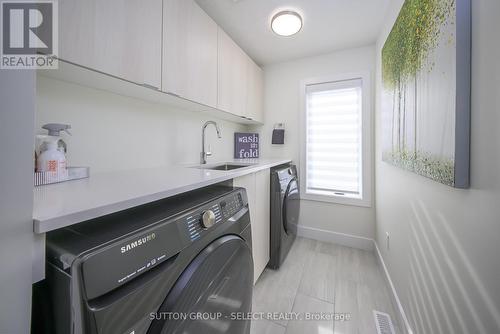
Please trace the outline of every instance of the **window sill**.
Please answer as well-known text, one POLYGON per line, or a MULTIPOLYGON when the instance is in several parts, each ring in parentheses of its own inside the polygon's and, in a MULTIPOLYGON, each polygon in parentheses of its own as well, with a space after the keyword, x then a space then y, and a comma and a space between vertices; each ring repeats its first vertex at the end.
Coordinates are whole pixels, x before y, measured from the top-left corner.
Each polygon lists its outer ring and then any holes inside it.
POLYGON ((371 200, 364 198, 357 198, 344 196, 326 195, 322 195, 307 193, 303 193, 305 194, 301 194, 300 199, 305 200, 323 202, 345 205, 364 207, 371 207, 371 200))

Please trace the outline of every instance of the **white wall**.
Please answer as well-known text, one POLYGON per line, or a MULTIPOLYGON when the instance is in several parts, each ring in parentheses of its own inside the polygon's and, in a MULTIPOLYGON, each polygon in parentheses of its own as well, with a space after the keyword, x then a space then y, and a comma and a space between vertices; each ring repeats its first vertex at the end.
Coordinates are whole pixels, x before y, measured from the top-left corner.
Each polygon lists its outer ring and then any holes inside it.
POLYGON ((21 70, 16 71, 8 70, 0 70, 0 124, 2 129, 0 133, 0 168, 0 243, 0 333, 13 333, 26 334, 30 332, 32 266, 31 258, 35 241, 33 231, 32 213, 33 209, 33 150, 33 136, 35 105, 35 71, 21 70))
POLYGON ((129 169, 191 163, 198 163, 201 149, 201 127, 206 120, 213 119, 221 126, 222 139, 217 138, 215 129, 211 125, 207 129, 207 148, 210 143, 213 154, 207 161, 219 161, 233 158, 233 132, 244 130, 245 126, 213 118, 204 114, 172 109, 166 106, 131 98, 44 77, 37 77, 37 109, 35 127, 37 133, 47 133, 40 127, 46 123, 70 123, 72 136, 63 136, 68 146, 68 164, 74 166, 90 166, 92 173, 129 169))
MULTIPOLYGON (((377 101, 376 190, 376 217, 377 225, 376 238, 414 333, 489 333, 500 333, 500 230, 500 125, 500 46, 498 42, 500 2, 489 0, 472 0, 472 91, 471 188, 467 190, 454 189, 392 166, 381 161, 381 146, 380 101, 377 101), (391 240, 390 250, 386 249, 385 232, 390 232, 391 240)), ((380 51, 404 0, 393 0, 387 19, 387 23, 377 43, 377 98, 381 91, 380 51)))
MULTIPOLYGON (((270 65, 264 68, 265 82, 265 125, 260 129, 261 143, 261 155, 265 157, 275 157, 292 158, 295 164, 299 165, 299 143, 300 81, 305 79, 324 76, 366 71, 374 74, 375 66, 374 62, 375 56, 373 46, 336 52, 330 54, 270 65), (271 136, 274 123, 280 123, 285 122, 285 145, 271 145, 271 136)), ((303 226, 373 238, 375 226, 374 219, 374 209, 302 200, 299 224, 303 226)))

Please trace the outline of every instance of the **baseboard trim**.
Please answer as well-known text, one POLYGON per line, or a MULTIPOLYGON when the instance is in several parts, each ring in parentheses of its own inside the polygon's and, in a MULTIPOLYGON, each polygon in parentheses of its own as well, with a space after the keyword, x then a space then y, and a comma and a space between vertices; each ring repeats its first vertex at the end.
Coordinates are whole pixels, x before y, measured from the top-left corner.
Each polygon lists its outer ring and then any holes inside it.
POLYGON ((334 243, 354 248, 370 251, 374 251, 374 243, 373 239, 347 234, 310 227, 300 225, 296 225, 297 229, 297 235, 299 236, 317 240, 327 242, 334 243))
POLYGON ((379 263, 383 270, 385 278, 389 285, 391 290, 393 299, 397 308, 398 314, 400 318, 400 323, 404 325, 404 326, 407 334, 413 334, 411 327, 407 318, 405 312, 398 295, 382 256, 378 246, 375 240, 371 240, 373 241, 373 247, 375 251, 375 255, 379 263))

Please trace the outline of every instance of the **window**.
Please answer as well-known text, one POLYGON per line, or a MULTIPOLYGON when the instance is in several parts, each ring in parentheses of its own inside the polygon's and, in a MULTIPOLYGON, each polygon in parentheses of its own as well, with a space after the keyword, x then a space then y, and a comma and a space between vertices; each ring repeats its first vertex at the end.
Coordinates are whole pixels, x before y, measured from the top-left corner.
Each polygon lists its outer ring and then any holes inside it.
POLYGON ((303 198, 308 199, 366 206, 370 206, 369 138, 370 123, 368 109, 369 104, 368 83, 368 76, 348 76, 334 80, 310 80, 302 85, 303 95, 302 127, 301 178, 303 198))

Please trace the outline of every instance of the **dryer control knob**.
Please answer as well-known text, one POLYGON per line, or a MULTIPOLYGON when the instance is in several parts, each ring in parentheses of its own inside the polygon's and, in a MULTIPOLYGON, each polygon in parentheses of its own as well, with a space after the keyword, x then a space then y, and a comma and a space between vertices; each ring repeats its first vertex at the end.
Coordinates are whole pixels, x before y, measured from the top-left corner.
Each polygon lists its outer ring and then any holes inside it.
POLYGON ((214 212, 212 210, 208 210, 203 213, 201 223, 204 228, 208 228, 212 227, 215 223, 216 219, 214 212))

